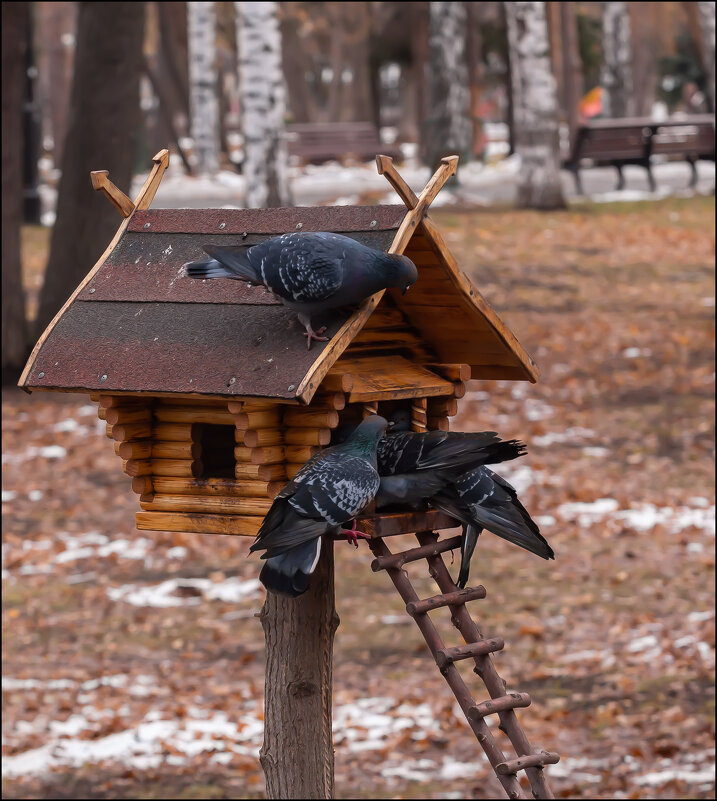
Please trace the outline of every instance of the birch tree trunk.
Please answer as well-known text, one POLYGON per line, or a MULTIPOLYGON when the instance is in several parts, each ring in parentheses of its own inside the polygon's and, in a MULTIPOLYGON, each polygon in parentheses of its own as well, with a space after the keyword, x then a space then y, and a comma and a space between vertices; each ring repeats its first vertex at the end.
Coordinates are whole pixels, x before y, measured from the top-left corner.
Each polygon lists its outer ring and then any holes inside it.
POLYGON ((217 90, 217 76, 215 63, 216 43, 216 22, 214 2, 187 2, 188 36, 190 131, 194 143, 197 160, 197 174, 206 174, 217 172, 219 165, 219 124, 217 90))
POLYGON ((556 85, 551 69, 545 2, 505 2, 505 7, 509 47, 513 104, 515 148, 521 159, 517 202, 519 207, 550 209, 565 207, 560 176, 560 158, 556 85))
POLYGON ((235 2, 239 69, 239 89, 244 145, 243 173, 246 181, 245 204, 248 208, 291 206, 288 170, 288 152, 285 133, 286 102, 281 50, 281 34, 277 18, 278 2, 235 2))
POLYGON ((697 2, 701 24, 701 28, 704 56, 704 63, 707 74, 707 89, 711 104, 712 111, 714 112, 716 107, 715 104, 715 2, 701 2, 697 2))
POLYGON ((603 12, 603 60, 600 83, 604 90, 603 106, 605 117, 616 118, 635 115, 632 41, 629 15, 626 2, 603 2, 602 6, 603 12))
POLYGON ((455 154, 460 156, 463 163, 470 159, 472 147, 472 123, 470 117, 470 93, 468 83, 468 69, 466 53, 467 18, 466 5, 462 2, 430 2, 429 19, 428 72, 427 78, 428 90, 427 115, 422 127, 422 160, 435 171, 442 157, 455 154))

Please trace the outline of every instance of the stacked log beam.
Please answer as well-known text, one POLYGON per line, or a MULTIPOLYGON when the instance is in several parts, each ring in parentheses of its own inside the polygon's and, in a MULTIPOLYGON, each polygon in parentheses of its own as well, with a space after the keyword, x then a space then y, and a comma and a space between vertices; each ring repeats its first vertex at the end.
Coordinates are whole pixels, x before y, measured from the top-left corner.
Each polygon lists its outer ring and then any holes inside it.
POLYGON ((151 399, 127 396, 107 395, 99 394, 90 397, 98 403, 98 417, 106 422, 106 435, 114 441, 115 452, 122 458, 124 473, 133 478, 132 489, 141 493, 151 491, 151 424, 152 416, 151 399), (144 480, 135 484, 137 477, 144 480))

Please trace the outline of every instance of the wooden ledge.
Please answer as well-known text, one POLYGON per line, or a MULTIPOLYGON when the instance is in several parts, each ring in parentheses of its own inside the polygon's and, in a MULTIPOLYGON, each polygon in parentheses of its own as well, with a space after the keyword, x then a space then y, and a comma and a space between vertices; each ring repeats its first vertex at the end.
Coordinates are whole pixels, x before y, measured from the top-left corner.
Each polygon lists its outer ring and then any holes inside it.
POLYGON ((435 510, 407 513, 402 512, 383 514, 370 515, 358 518, 355 526, 373 539, 403 534, 456 528, 462 526, 460 522, 442 512, 435 510))

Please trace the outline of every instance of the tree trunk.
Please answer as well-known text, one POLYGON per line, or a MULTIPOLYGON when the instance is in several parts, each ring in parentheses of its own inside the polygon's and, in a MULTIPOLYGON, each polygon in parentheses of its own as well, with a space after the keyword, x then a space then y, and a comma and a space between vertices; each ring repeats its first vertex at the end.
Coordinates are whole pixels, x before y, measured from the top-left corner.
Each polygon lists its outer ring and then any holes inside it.
POLYGON ((286 105, 281 53, 281 36, 278 23, 276 2, 236 2, 237 45, 239 66, 239 88, 244 146, 243 173, 246 181, 245 204, 248 208, 278 207, 291 205, 288 170, 288 153, 285 130, 286 105))
POLYGON ((703 2, 701 1, 697 3, 700 18, 705 70, 707 75, 707 91, 713 113, 716 107, 715 102, 715 2, 703 2))
POLYGON ((265 774, 267 799, 314 799, 333 798, 334 784, 334 756, 332 740, 332 654, 334 635, 340 621, 335 609, 333 543, 327 539, 322 545, 322 555, 307 592, 298 598, 287 598, 268 593, 261 614, 261 620, 266 640, 266 659, 264 741, 259 758, 265 774))
POLYGON ((204 175, 214 173, 219 169, 219 125, 217 87, 217 73, 215 64, 216 48, 216 32, 215 9, 213 2, 187 2, 188 20, 189 99, 190 111, 190 129, 197 159, 197 174, 204 175))
POLYGON ((565 207, 561 184, 557 102, 555 81, 551 71, 545 4, 541 2, 505 2, 513 95, 515 148, 521 159, 517 201, 519 207, 546 209, 565 207))
POLYGON ((23 150, 22 127, 22 100, 25 81, 25 54, 28 36, 27 23, 28 2, 2 3, 2 196, 2 376, 3 384, 16 380, 29 353, 25 309, 25 298, 22 284, 20 239, 23 205, 22 164, 23 150))
POLYGON ((463 163, 471 158, 472 126, 470 115, 470 99, 466 53, 467 12, 463 2, 431 2, 429 26, 429 63, 428 114, 422 130, 422 159, 434 172, 442 157, 455 154, 460 156, 463 163))
POLYGON ((139 102, 139 78, 141 70, 144 23, 144 3, 124 2, 83 2, 79 3, 75 67, 58 198, 56 222, 52 233, 50 253, 40 300, 36 333, 41 333, 67 298, 94 264, 116 232, 120 220, 113 205, 92 193, 89 178, 90 170, 108 169, 112 181, 121 188, 130 189, 135 141, 141 118, 139 102))
POLYGON ((603 102, 604 116, 612 118, 627 117, 635 114, 633 69, 632 65, 633 59, 630 21, 626 2, 605 2, 601 5, 603 9, 603 63, 601 73, 601 85, 605 91, 603 102))

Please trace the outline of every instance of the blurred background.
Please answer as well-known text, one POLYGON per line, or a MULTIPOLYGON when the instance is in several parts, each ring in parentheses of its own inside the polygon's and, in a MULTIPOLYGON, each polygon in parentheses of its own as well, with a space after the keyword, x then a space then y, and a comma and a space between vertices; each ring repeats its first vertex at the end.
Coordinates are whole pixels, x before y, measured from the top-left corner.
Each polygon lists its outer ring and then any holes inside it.
MULTIPOLYGON (((532 742, 563 755, 547 772, 560 798, 714 798, 714 214, 715 4, 711 2, 102 2, 4 2, 2 6, 2 74, 3 674, 3 795, 24 798, 263 797, 263 780, 257 757, 262 734, 263 636, 256 614, 264 598, 244 539, 171 533, 144 538, 134 529, 135 500, 89 399, 50 393, 23 394, 14 385, 37 338, 110 242, 121 220, 113 206, 91 191, 88 171, 102 169, 132 199, 162 147, 172 158, 152 207, 229 208, 400 202, 374 164, 376 153, 391 154, 413 190, 420 190, 443 155, 461 155, 457 178, 440 193, 432 212, 457 260, 542 368, 540 383, 470 382, 453 430, 491 430, 527 441, 529 456, 503 471, 557 553, 550 566, 487 535, 481 538, 472 572, 489 590, 481 609, 484 628, 504 636, 508 648, 496 658, 510 689, 530 691, 535 703, 520 716, 532 742)), ((343 621, 336 636, 335 725, 338 797, 495 798, 500 788, 384 576, 370 573, 368 552, 337 547, 337 604, 343 621)))

